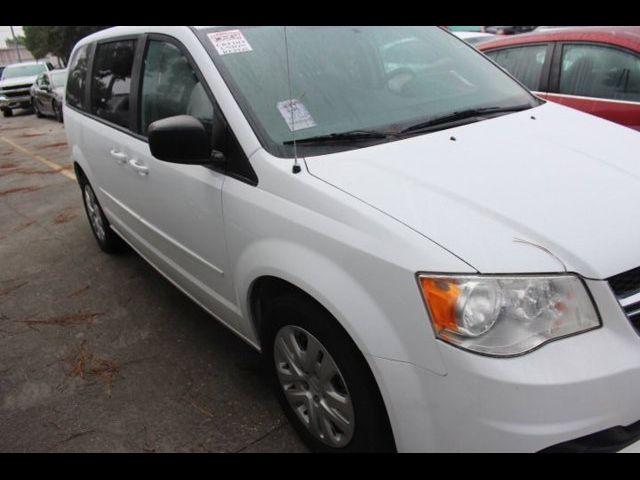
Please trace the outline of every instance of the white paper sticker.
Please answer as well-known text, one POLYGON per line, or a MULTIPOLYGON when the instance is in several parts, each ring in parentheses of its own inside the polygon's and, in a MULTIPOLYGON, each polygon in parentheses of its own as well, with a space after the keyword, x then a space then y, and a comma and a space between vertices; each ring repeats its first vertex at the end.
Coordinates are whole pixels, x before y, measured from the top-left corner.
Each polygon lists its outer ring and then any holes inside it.
POLYGON ((297 99, 287 100, 277 103, 277 107, 291 131, 296 131, 317 126, 316 122, 314 120, 304 104, 297 99))
POLYGON ((215 32, 208 34, 210 40, 216 49, 218 54, 222 56, 223 55, 247 52, 252 51, 252 48, 241 31, 236 29, 234 30, 215 32))

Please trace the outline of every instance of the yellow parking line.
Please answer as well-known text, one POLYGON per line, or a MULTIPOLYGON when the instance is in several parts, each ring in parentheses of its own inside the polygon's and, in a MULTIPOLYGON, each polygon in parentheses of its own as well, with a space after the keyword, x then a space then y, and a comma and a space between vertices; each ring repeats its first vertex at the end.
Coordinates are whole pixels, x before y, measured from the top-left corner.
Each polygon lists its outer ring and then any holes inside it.
POLYGON ((58 172, 71 180, 76 181, 76 177, 71 167, 65 167, 42 156, 32 152, 11 140, 3 136, 0 136, 0 139, 6 143, 37 160, 54 170, 57 170, 58 172))

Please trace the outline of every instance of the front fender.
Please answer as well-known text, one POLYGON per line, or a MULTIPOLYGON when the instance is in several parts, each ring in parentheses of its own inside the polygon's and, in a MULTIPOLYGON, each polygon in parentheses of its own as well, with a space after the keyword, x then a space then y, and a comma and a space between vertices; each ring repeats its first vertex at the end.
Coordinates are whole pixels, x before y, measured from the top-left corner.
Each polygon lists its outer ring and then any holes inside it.
MULTIPOLYGON (((417 363, 435 373, 443 376, 446 372, 430 328, 414 277, 409 273, 397 272, 397 278, 376 279, 369 277, 366 286, 336 261, 310 248, 281 239, 264 239, 251 244, 239 257, 234 270, 239 303, 244 318, 251 318, 251 297, 252 286, 260 277, 271 276, 284 280, 306 292, 332 314, 347 332, 363 354, 405 362, 417 363), (392 291, 383 298, 376 298, 377 287, 392 291), (407 296, 397 294, 404 291, 407 296)), ((248 335, 259 339, 254 325, 250 325, 248 335)))

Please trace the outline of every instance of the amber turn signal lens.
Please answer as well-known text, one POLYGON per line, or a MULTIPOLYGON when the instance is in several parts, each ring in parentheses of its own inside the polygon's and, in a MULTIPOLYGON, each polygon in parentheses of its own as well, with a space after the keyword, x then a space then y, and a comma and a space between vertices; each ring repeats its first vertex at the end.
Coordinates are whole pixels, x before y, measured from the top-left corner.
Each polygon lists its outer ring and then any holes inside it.
POLYGON ((445 329, 455 333, 458 329, 455 319, 455 308, 456 302, 460 294, 460 289, 455 281, 441 278, 420 278, 422 290, 432 318, 432 321, 438 333, 445 329))

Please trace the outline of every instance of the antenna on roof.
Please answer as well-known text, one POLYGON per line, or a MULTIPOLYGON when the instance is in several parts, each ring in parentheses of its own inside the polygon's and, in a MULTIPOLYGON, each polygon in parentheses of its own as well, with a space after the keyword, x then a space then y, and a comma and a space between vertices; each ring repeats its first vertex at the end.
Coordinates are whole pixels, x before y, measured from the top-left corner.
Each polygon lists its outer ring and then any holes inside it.
POLYGON ((295 124, 294 109, 297 105, 297 100, 294 100, 292 90, 292 86, 289 55, 287 31, 287 26, 284 26, 285 53, 286 57, 287 73, 289 96, 289 108, 291 116, 291 125, 293 145, 294 155, 294 164, 291 173, 296 174, 300 173, 301 169, 298 161, 295 128, 295 124))

